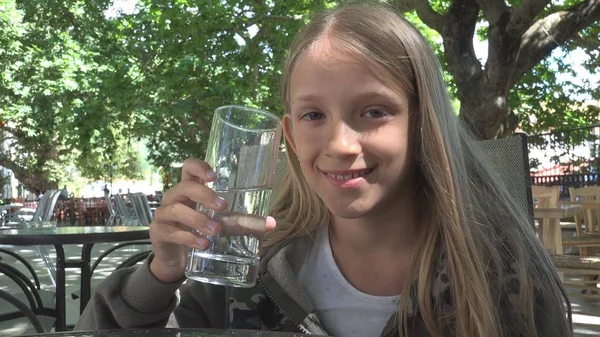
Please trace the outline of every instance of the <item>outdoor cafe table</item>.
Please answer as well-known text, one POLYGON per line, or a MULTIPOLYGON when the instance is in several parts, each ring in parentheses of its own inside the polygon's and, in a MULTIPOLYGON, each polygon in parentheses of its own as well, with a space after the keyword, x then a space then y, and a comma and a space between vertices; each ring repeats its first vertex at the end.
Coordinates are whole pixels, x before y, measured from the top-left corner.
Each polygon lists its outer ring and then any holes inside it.
POLYGON ((5 245, 27 246, 52 245, 56 248, 56 331, 66 331, 66 299, 65 268, 81 268, 81 284, 80 311, 82 312, 90 298, 91 288, 91 273, 90 262, 93 245, 97 243, 103 243, 142 240, 149 238, 149 228, 144 226, 64 226, 58 225, 54 222, 39 222, 21 227, 14 227, 0 228, 0 244, 5 245), (63 246, 68 244, 83 244, 81 258, 74 260, 66 260, 63 246))
POLYGON ((560 219, 572 217, 583 213, 583 209, 582 205, 574 204, 562 204, 556 207, 544 208, 534 208, 534 218, 539 220, 539 235, 543 245, 549 252, 551 254, 562 255, 563 251, 562 236, 560 223, 560 219))
POLYGON ((289 333, 265 331, 235 330, 192 329, 159 329, 155 330, 147 329, 133 329, 129 330, 116 330, 100 331, 51 333, 32 335, 30 336, 61 337, 227 337, 231 336, 236 337, 296 337, 308 336, 300 333, 289 333))

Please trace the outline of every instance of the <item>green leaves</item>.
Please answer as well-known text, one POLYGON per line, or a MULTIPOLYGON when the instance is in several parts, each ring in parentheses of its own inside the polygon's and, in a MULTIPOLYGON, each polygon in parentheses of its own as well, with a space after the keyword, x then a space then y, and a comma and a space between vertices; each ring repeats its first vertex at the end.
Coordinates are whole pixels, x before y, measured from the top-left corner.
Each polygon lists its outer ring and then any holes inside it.
MULTIPOLYGON (((50 181, 63 179, 64 166, 76 165, 85 177, 102 178, 104 163, 118 161, 125 175, 135 176, 140 159, 137 145, 141 139, 148 148, 148 157, 156 165, 166 169, 190 156, 203 158, 213 110, 220 105, 237 104, 258 107, 280 115, 284 112, 279 97, 282 64, 293 37, 315 12, 334 6, 338 1, 319 0, 277 1, 223 0, 139 0, 135 12, 106 12, 114 2, 110 0, 5 0, 0 2, 0 123, 4 138, 11 138, 11 151, 0 156, 0 161, 37 174, 44 171, 50 181)), ((598 117, 598 110, 585 105, 585 100, 599 100, 598 82, 575 81, 582 69, 566 61, 577 53, 581 67, 593 74, 598 71, 600 23, 595 22, 561 45, 561 52, 545 59, 522 77, 509 92, 510 109, 520 117, 520 128, 532 134, 550 128, 583 125, 598 117)), ((442 62, 445 78, 458 113, 461 104, 451 65, 440 34, 422 22, 433 22, 420 17, 412 7, 403 14, 428 38, 442 62)), ((427 1, 431 8, 431 14, 422 5, 419 15, 451 14, 453 0, 427 1)), ((568 0, 559 5, 551 4, 537 15, 538 20, 559 10, 567 10, 577 2, 568 0)), ((486 39, 491 30, 480 10, 475 39, 486 39)), ((508 4, 517 8, 522 2, 517 0, 508 4)), ((415 5, 414 1, 393 1, 398 4, 404 2, 415 5)), ((451 19, 465 19, 458 14, 451 19)))

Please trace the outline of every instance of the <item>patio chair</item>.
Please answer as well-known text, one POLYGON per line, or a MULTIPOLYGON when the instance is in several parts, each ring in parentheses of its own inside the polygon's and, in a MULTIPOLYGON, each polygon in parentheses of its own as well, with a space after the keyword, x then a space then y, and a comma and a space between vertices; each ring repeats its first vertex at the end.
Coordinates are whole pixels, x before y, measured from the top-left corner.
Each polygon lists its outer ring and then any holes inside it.
MULTIPOLYGON (((18 216, 8 223, 7 226, 27 226, 34 222, 45 221, 50 221, 52 217, 54 209, 61 191, 53 190, 48 190, 40 199, 40 201, 33 215, 27 220, 18 216)), ((42 259, 48 271, 48 274, 53 284, 56 286, 56 282, 55 278, 56 272, 54 263, 50 257, 47 246, 37 246, 35 247, 42 259)))
POLYGON ((121 224, 126 225, 135 225, 137 222, 137 218, 134 212, 129 209, 123 198, 121 194, 114 194, 114 198, 116 206, 116 212, 121 224))
POLYGON ((539 207, 556 207, 559 201, 560 191, 560 186, 546 186, 532 185, 532 193, 535 204, 539 207))
MULTIPOLYGON (((48 204, 55 196, 56 190, 50 190, 45 193, 41 197, 37 207, 32 212, 31 209, 23 209, 23 208, 18 211, 13 213, 9 219, 7 225, 10 226, 21 225, 31 221, 43 221, 42 219, 47 211, 46 209, 48 204)), ((54 205, 56 202, 54 200, 54 205)), ((56 199, 58 198, 57 194, 56 199)))
POLYGON ((165 194, 161 191, 155 191, 155 200, 160 204, 162 204, 162 199, 164 195, 165 194))
POLYGON ((527 135, 520 133, 514 136, 498 139, 477 141, 477 143, 482 151, 488 156, 490 163, 497 173, 517 204, 521 207, 523 212, 528 215, 529 220, 532 226, 535 226, 533 215, 533 200, 529 175, 529 162, 527 140, 527 135))
POLYGON ((131 201, 138 220, 141 225, 145 226, 149 226, 153 219, 153 215, 150 207, 148 199, 146 195, 142 193, 134 193, 129 195, 129 198, 131 201))
MULTIPOLYGON (((585 224, 585 234, 600 234, 599 222, 600 218, 600 210, 584 206, 584 214, 581 216, 576 216, 575 221, 577 229, 577 235, 580 236, 584 233, 581 226, 585 224)), ((579 203, 592 204, 596 203, 600 204, 600 186, 586 186, 588 187, 576 188, 569 188, 570 201, 574 203, 579 203)))
MULTIPOLYGON (((122 243, 112 247, 103 252, 94 262, 91 267, 90 272, 90 277, 91 277, 102 261, 108 256, 116 251, 120 250, 121 248, 133 246, 134 248, 142 246, 146 246, 150 247, 152 241, 145 240, 143 241, 134 241, 122 243)), ((115 270, 119 269, 133 266, 140 262, 144 260, 149 256, 152 251, 152 248, 140 248, 140 251, 136 252, 129 256, 116 267, 115 270)), ((78 299, 81 293, 79 290, 71 293, 72 299, 78 299)))
MULTIPOLYGON (((40 334, 46 332, 42 323, 31 309, 27 305, 17 298, 4 290, 0 289, 0 300, 6 302, 17 309, 27 320, 30 326, 21 324, 18 318, 11 320, 15 326, 11 328, 5 328, 0 331, 0 335, 13 336, 21 335, 40 334)), ((2 305, 2 309, 8 309, 7 305, 2 305)))
MULTIPOLYGON (((552 208, 557 207, 559 201, 560 191, 559 186, 552 186, 548 187, 546 186, 532 185, 531 188, 535 207, 540 208, 552 208)), ((555 242, 557 240, 562 240, 561 237, 560 229, 556 229, 560 232, 552 232, 544 233, 543 228, 554 228, 550 225, 557 219, 539 218, 538 220, 538 234, 541 239, 545 234, 549 241, 555 242)))
MULTIPOLYGON (((135 253, 131 255, 117 267, 117 269, 125 267, 132 266, 148 257, 152 250, 146 247, 151 245, 151 242, 147 240, 142 241, 133 241, 122 243, 112 247, 101 254, 94 262, 91 268, 91 275, 95 271, 101 262, 109 255, 118 250, 127 247, 126 252, 135 253)), ((145 226, 149 226, 152 221, 153 217, 146 194, 140 193, 130 193, 127 198, 131 200, 137 218, 135 218, 136 224, 145 226)), ((115 195, 115 201, 117 201, 117 205, 124 213, 128 214, 128 210, 125 202, 120 195, 115 195)), ((76 291, 70 294, 73 299, 77 299, 80 295, 80 291, 76 291)), ((131 224, 133 222, 126 222, 127 224, 131 224)))
MULTIPOLYGON (((55 293, 47 290, 41 290, 38 278, 34 271, 31 271, 34 278, 33 282, 24 274, 20 270, 5 262, 0 262, 0 274, 4 275, 5 281, 11 280, 17 286, 20 291, 12 291, 11 297, 4 298, 16 307, 17 311, 13 308, 9 306, 0 306, 0 322, 7 322, 18 323, 18 321, 25 317, 31 321, 34 317, 36 322, 40 324, 36 329, 41 328, 42 332, 48 332, 54 324, 56 320, 55 301, 55 293)), ((17 260, 22 261, 22 259, 17 258, 17 260)), ((9 255, 16 257, 14 254, 9 255)))
POLYGON ((284 149, 280 149, 277 160, 276 164, 274 181, 273 184, 273 188, 274 190, 278 187, 281 182, 285 180, 284 178, 287 173, 287 159, 286 150, 284 149))
POLYGON ((114 207, 113 206, 112 202, 111 197, 110 195, 106 195, 104 196, 108 211, 109 211, 109 217, 106 223, 107 226, 115 225, 114 224, 117 217, 117 214, 114 207))
POLYGON ((253 145, 251 146, 245 146, 240 149, 240 156, 238 162, 239 167, 237 171, 237 176, 234 177, 237 187, 257 187, 261 185, 261 182, 267 181, 267 177, 275 173, 264 170, 261 170, 262 162, 273 160, 272 146, 262 145, 253 145))

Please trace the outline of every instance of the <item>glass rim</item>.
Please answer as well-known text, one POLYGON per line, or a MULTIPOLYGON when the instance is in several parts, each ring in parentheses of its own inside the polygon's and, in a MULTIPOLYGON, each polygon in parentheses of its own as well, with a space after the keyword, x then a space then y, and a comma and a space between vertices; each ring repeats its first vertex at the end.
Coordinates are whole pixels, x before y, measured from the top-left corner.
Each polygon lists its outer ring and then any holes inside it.
POLYGON ((226 106, 221 106, 215 109, 215 115, 217 115, 212 118, 216 117, 223 123, 233 128, 247 132, 252 132, 259 133, 263 132, 276 131, 282 127, 282 120, 276 115, 265 110, 260 109, 247 106, 237 105, 224 105, 226 106), (266 116, 276 122, 276 125, 272 128, 250 129, 230 122, 222 118, 221 114, 217 113, 223 110, 232 109, 232 108, 245 110, 249 110, 266 116))

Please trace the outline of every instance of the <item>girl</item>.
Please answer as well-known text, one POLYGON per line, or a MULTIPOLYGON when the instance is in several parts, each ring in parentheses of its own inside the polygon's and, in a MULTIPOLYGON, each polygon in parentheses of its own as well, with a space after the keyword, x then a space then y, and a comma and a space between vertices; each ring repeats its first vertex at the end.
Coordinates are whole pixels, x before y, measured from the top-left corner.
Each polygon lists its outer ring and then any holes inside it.
POLYGON ((282 97, 285 105, 284 128, 289 168, 274 203, 268 225, 275 228, 264 240, 258 285, 251 289, 228 288, 191 281, 183 285, 187 247, 205 248, 208 240, 192 235, 185 227, 195 228, 206 234, 217 233, 221 227, 193 210, 196 202, 218 211, 224 209, 224 200, 202 184, 216 178, 208 164, 192 158, 183 164, 183 181, 166 193, 150 229, 154 253, 141 268, 118 270, 98 287, 76 328, 89 330, 142 327, 192 327, 276 330, 340 336, 572 336, 569 302, 551 262, 527 220, 498 181, 493 179, 485 160, 455 116, 434 54, 419 32, 391 10, 378 4, 352 4, 324 13, 300 32, 291 48, 282 84, 282 97))

